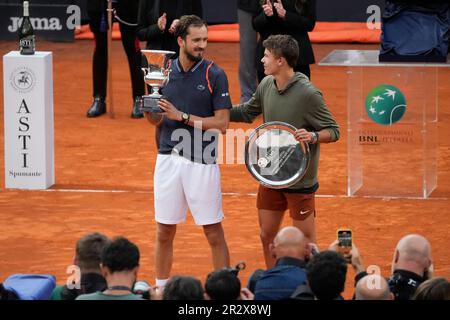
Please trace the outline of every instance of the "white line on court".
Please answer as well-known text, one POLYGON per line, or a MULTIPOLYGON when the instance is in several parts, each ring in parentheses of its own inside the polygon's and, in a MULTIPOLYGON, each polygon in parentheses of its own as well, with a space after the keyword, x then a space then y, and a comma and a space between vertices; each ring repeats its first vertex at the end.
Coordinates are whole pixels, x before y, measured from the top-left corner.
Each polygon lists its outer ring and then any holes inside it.
POLYGON ((128 190, 123 190, 103 189, 48 189, 44 190, 38 190, 36 191, 55 192, 63 192, 84 193, 132 193, 146 194, 150 194, 154 193, 150 191, 128 190))
MULTIPOLYGON (((432 198, 426 198, 426 199, 419 197, 394 197, 372 196, 358 196, 338 195, 316 194, 316 198, 356 198, 354 199, 363 198, 370 199, 393 200, 432 200, 445 201, 450 200, 446 197, 432 198)), ((39 190, 37 191, 54 192, 62 192, 85 193, 125 193, 148 194, 153 194, 152 191, 126 190, 100 189, 49 189, 45 190, 39 190)), ((243 193, 223 192, 222 195, 225 196, 251 196, 256 197, 257 193, 243 193)))

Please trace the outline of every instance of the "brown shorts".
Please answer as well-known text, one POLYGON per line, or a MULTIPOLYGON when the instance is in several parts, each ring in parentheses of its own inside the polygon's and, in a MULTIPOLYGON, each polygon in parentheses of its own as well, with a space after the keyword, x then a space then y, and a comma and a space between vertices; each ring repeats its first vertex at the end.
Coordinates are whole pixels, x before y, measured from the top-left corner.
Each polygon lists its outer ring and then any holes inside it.
POLYGON ((308 194, 300 193, 293 193, 283 192, 282 190, 272 189, 260 185, 259 188, 257 198, 257 208, 265 210, 282 211, 289 209, 291 218, 295 220, 304 220, 312 214, 315 216, 315 193, 308 194))

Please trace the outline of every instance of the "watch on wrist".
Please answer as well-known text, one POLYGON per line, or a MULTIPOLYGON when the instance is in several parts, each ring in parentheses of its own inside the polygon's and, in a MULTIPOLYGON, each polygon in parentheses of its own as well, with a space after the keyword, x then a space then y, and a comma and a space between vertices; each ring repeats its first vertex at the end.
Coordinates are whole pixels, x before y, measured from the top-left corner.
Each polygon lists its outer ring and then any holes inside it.
POLYGON ((313 131, 314 132, 310 132, 312 133, 312 138, 310 144, 315 144, 317 143, 319 138, 318 133, 313 131))
POLYGON ((190 116, 191 115, 187 113, 183 113, 182 116, 182 121, 184 124, 188 124, 189 122, 190 116))

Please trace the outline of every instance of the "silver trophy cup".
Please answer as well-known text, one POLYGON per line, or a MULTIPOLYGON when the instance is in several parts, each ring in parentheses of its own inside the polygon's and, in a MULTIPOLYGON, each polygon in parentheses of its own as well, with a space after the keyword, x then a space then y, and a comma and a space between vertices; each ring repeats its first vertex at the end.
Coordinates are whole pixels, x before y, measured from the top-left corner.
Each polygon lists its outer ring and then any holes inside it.
POLYGON ((151 89, 148 95, 144 95, 142 101, 142 111, 146 112, 155 113, 164 112, 158 107, 158 102, 162 97, 159 90, 164 87, 168 83, 171 70, 170 61, 170 57, 176 53, 172 51, 154 50, 141 50, 142 53, 146 58, 148 66, 142 69, 144 73, 144 81, 151 89))

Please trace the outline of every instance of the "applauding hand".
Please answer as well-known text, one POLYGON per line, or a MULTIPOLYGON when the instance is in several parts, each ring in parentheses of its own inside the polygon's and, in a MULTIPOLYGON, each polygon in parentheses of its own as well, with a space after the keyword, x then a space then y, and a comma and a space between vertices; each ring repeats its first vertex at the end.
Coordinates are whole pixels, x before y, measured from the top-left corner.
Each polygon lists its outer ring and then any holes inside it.
POLYGON ((175 19, 175 21, 174 19, 169 29, 169 32, 173 34, 175 32, 176 28, 179 23, 179 19, 175 19))
POLYGON ((273 14, 272 4, 270 0, 267 0, 262 6, 264 12, 266 16, 270 17, 274 15, 273 14))
POLYGON ((275 1, 274 6, 278 16, 282 19, 285 19, 286 14, 286 10, 285 10, 281 1, 282 0, 276 0, 276 3, 275 1))
POLYGON ((167 21, 167 17, 166 13, 163 13, 163 15, 159 17, 157 22, 158 28, 162 31, 164 31, 166 27, 167 21))

